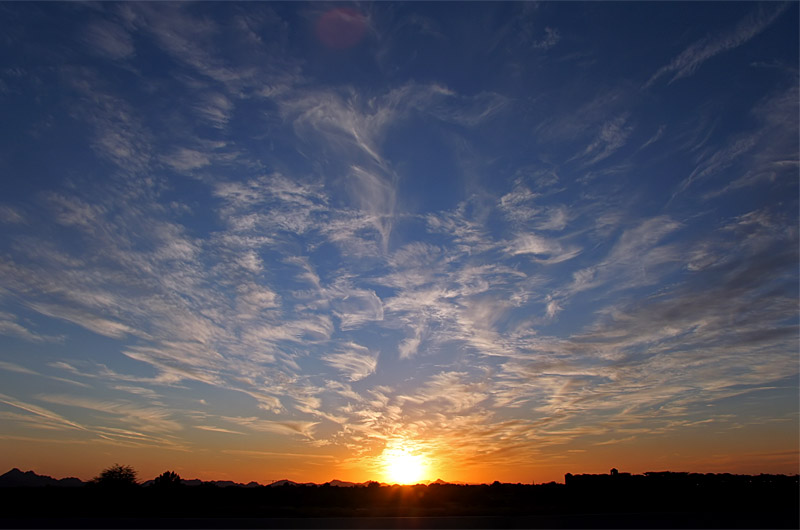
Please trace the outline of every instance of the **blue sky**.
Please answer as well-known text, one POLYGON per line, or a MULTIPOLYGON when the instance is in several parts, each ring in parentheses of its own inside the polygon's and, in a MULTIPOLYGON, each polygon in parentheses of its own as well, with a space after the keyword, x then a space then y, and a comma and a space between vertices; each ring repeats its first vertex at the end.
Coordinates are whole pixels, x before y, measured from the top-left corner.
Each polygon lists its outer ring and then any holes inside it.
POLYGON ((424 457, 430 480, 557 480, 566 472, 669 469, 699 471, 796 472, 798 464, 798 5, 794 3, 151 3, 0 3, 0 175, 0 372, 1 464, 86 477, 117 460, 150 474, 174 467, 186 475, 245 480, 364 480, 380 475, 387 452, 400 450, 424 457))

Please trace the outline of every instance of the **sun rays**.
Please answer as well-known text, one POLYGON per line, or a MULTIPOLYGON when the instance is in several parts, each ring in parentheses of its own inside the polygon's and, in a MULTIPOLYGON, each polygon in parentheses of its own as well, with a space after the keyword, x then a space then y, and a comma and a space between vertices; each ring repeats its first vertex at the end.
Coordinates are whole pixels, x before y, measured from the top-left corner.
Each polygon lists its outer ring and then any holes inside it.
POLYGON ((405 445, 398 445, 393 447, 387 447, 382 453, 381 458, 384 476, 389 482, 399 484, 413 484, 418 483, 429 478, 427 475, 429 468, 429 463, 428 459, 417 451, 411 449, 405 445))

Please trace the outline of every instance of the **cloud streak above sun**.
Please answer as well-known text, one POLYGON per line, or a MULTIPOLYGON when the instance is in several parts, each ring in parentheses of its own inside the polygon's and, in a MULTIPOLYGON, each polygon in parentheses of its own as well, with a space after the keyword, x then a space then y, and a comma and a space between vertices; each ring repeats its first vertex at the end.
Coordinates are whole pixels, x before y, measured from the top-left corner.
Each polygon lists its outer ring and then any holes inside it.
POLYGON ((45 450, 54 440, 139 460, 141 467, 172 461, 190 473, 237 473, 263 460, 294 480, 369 479, 383 471, 388 453, 418 457, 432 480, 557 480, 567 471, 603 471, 612 457, 630 468, 703 466, 698 436, 716 441, 703 471, 744 451, 789 454, 777 467, 797 464, 797 294, 797 50, 796 5, 739 4, 718 18, 724 6, 689 6, 698 20, 687 29, 670 21, 679 8, 673 5, 465 4, 458 14, 430 4, 371 4, 333 13, 311 4, 115 4, 3 5, 8 65, 0 73, 0 101, 10 110, 0 164, 6 177, 0 201, 0 378, 4 452, 51 465, 45 450), (647 37, 634 20, 652 20, 672 41, 647 37), (594 19, 621 26, 616 42, 597 24, 587 35, 581 28, 594 19), (198 459, 212 454, 226 457, 200 466, 198 459))

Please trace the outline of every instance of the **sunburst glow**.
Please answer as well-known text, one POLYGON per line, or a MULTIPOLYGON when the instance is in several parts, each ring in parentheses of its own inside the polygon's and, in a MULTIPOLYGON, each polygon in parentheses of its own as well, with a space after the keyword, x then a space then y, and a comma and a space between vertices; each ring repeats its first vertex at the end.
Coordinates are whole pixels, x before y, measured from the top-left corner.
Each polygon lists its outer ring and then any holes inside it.
POLYGON ((427 472, 428 464, 425 457, 414 453, 405 448, 388 448, 383 452, 382 457, 384 468, 384 473, 389 482, 400 484, 414 484, 424 480, 427 472))

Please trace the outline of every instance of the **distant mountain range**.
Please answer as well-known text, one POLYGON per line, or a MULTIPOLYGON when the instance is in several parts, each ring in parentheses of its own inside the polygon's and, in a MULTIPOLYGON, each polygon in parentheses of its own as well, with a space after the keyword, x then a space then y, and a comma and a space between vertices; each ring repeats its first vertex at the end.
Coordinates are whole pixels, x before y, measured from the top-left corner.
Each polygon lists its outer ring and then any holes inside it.
POLYGON ((39 475, 32 471, 22 471, 17 468, 14 468, 0 476, 0 487, 42 487, 46 486, 63 487, 79 487, 85 484, 82 480, 72 477, 60 479, 55 479, 49 476, 39 475))
MULTIPOLYGON (((14 468, 0 476, 0 487, 79 487, 88 483, 73 477, 58 479, 43 475, 39 475, 32 471, 22 471, 18 468, 14 468)), ((197 479, 182 479, 181 481, 184 485, 191 486, 210 485, 220 487, 228 487, 232 486, 250 488, 259 487, 263 485, 253 481, 245 484, 226 480, 218 481, 204 481, 197 479)), ((361 487, 368 486, 372 481, 357 483, 335 479, 320 485, 335 487, 361 487)), ((287 479, 283 479, 268 484, 269 487, 294 486, 320 486, 315 483, 299 483, 287 479)), ((144 486, 152 485, 154 480, 147 480, 140 485, 144 486)), ((450 484, 438 478, 433 484, 450 484)), ((379 485, 386 485, 384 482, 379 485)))

